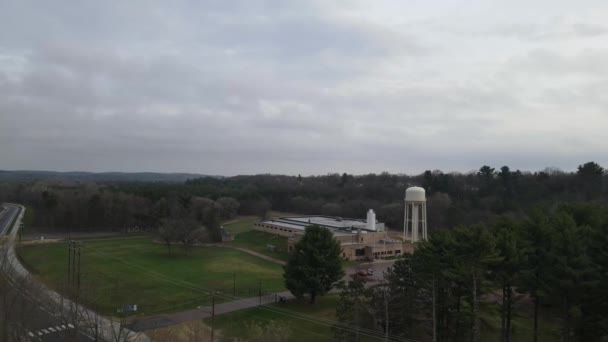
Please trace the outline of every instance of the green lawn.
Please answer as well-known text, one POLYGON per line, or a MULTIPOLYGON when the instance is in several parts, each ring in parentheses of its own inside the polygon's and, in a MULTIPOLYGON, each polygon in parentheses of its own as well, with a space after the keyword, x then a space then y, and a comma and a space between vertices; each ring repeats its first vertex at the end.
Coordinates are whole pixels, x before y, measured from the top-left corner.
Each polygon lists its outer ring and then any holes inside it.
POLYGON ((287 237, 280 236, 264 232, 254 230, 250 230, 236 235, 234 241, 229 242, 231 245, 244 248, 249 249, 268 256, 285 261, 288 259, 287 246, 287 237), (275 252, 269 250, 268 245, 275 246, 276 250, 275 252))
MULTIPOLYGON (((307 302, 292 301, 282 304, 277 303, 263 308, 254 308, 231 313, 217 317, 214 322, 216 329, 221 329, 223 336, 228 340, 235 338, 246 339, 248 332, 248 324, 255 323, 259 325, 265 325, 272 321, 288 326, 291 332, 290 341, 334 341, 334 336, 330 326, 332 321, 336 322, 335 309, 338 295, 328 295, 319 299, 317 304, 312 305, 307 302), (325 320, 326 324, 318 323, 317 319, 325 320), (297 316, 302 313, 308 316, 297 316), (309 316, 314 316, 312 320, 309 316)), ((481 341, 500 341, 500 317, 497 304, 482 303, 481 310, 481 341)), ((516 304, 513 320, 512 342, 532 341, 532 318, 529 314, 530 309, 529 304, 516 304)), ((554 318, 544 309, 541 314, 539 337, 539 342, 548 342, 559 341, 559 331, 554 318)), ((415 333, 414 339, 422 341, 430 340, 430 336, 415 333)), ((370 336, 362 336, 361 341, 378 341, 383 340, 370 336)), ((212 320, 207 319, 205 324, 210 325, 212 320)))
MULTIPOLYGON (((303 319, 298 319, 293 317, 293 313, 300 313, 327 320, 335 321, 335 307, 338 296, 326 296, 320 298, 317 304, 302 303, 293 301, 281 304, 274 304, 267 307, 243 310, 219 316, 215 319, 214 323, 216 329, 221 329, 222 335, 228 340, 234 338, 247 339, 247 324, 252 323, 265 325, 271 321, 276 321, 288 325, 291 331, 291 335, 289 341, 303 342, 312 341, 333 341, 333 334, 330 327, 325 324, 314 323, 309 320, 303 319), (288 314, 277 312, 282 309, 286 309, 290 311, 288 314)), ((210 319, 206 319, 206 324, 211 324, 210 319)))
POLYGON ((253 229, 253 224, 259 221, 259 217, 254 217, 247 216, 243 217, 239 217, 234 220, 229 221, 229 223, 224 223, 223 226, 226 230, 233 234, 237 234, 249 231, 253 229))
MULTIPOLYGON (((517 302, 513 307, 511 340, 515 342, 531 341, 533 338, 533 323, 531 303, 525 303, 517 302)), ((480 318, 482 323, 481 340, 500 340, 501 319, 500 312, 500 304, 481 303, 481 314, 480 318)), ((549 308, 541 308, 539 315, 539 342, 556 342, 561 340, 559 337, 559 327, 549 308)))
MULTIPOLYGON (((139 304, 140 313, 149 314, 177 311, 208 303, 208 297, 200 288, 218 290, 229 294, 233 294, 233 282, 235 273, 237 294, 242 297, 256 296, 260 280, 263 290, 269 292, 280 291, 284 289, 281 266, 263 260, 238 251, 220 248, 195 248, 186 256, 179 247, 174 247, 173 255, 169 255, 164 245, 153 243, 150 238, 134 238, 83 242, 81 262, 82 276, 82 292, 86 296, 89 305, 93 305, 105 314, 111 314, 119 307, 126 304, 139 304)), ((52 287, 60 291, 65 289, 67 265, 67 249, 65 245, 48 245, 20 247, 19 252, 20 257, 31 271, 52 287)))
POLYGON ((27 206, 25 211, 23 219, 23 222, 25 227, 31 227, 33 223, 34 219, 34 211, 31 207, 27 206))

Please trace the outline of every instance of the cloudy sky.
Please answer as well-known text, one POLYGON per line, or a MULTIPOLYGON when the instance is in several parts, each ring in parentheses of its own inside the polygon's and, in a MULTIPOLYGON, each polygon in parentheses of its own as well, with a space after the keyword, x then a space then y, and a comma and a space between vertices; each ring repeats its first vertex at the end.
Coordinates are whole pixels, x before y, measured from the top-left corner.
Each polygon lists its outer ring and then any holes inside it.
POLYGON ((553 166, 569 171, 590 159, 608 167, 608 1, 541 0, 529 1, 357 1, 353 0, 293 1, 222 0, 204 1, 49 1, 4 0, 0 2, 0 169, 191 172, 228 175, 262 173, 308 174, 390 172, 418 173, 426 169, 469 171, 485 164, 530 170, 553 166))

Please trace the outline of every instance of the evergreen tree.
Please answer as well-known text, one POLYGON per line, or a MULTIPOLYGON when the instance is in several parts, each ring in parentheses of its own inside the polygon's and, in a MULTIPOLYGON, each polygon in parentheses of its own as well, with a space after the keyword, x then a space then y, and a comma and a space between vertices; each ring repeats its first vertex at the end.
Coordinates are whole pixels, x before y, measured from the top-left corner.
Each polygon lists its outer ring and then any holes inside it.
POLYGON ((589 162, 578 166, 577 176, 587 199, 591 199, 596 197, 600 194, 602 190, 604 170, 601 166, 594 162, 589 162))
POLYGON ((338 323, 332 327, 336 339, 343 341, 360 341, 360 328, 368 329, 373 328, 373 317, 370 312, 370 295, 369 291, 365 289, 363 282, 359 278, 355 278, 346 285, 342 284, 340 286, 341 291, 336 306, 336 316, 338 323))
POLYGON ((550 238, 547 216, 539 210, 535 210, 531 215, 530 219, 524 223, 524 236, 525 264, 521 272, 521 286, 518 291, 528 292, 533 300, 534 311, 533 318, 533 341, 538 342, 538 317, 541 300, 545 297, 549 285, 548 281, 548 277, 550 262, 549 258, 550 238))
POLYGON ((417 245, 416 250, 412 256, 412 265, 417 293, 416 302, 420 302, 427 308, 425 311, 431 320, 431 333, 433 341, 439 341, 460 340, 464 338, 465 332, 462 328, 468 315, 463 309, 462 300, 469 292, 470 278, 459 267, 457 246, 454 237, 454 231, 441 231, 431 235, 430 239, 417 245))
POLYGON ((594 263, 598 268, 596 275, 598 283, 587 291, 582 308, 582 312, 584 319, 580 328, 581 335, 580 337, 581 341, 593 340, 608 341, 608 308, 608 249, 605 247, 608 246, 608 208, 604 207, 599 207, 594 213, 596 225, 591 227, 588 252, 594 263))
POLYGON ((496 250, 501 260, 493 266, 493 275, 496 282, 502 289, 501 323, 501 330, 502 340, 506 342, 510 341, 512 308, 513 300, 513 291, 514 285, 518 282, 521 270, 525 263, 526 257, 520 230, 519 225, 512 221, 505 219, 497 224, 494 231, 496 243, 496 250))
POLYGON ((551 261, 550 275, 552 279, 551 291, 561 301, 562 309, 562 341, 567 342, 572 338, 576 338, 578 332, 577 327, 581 322, 581 305, 582 299, 586 292, 596 286, 596 268, 587 252, 585 233, 585 228, 578 226, 570 214, 563 212, 558 212, 550 223, 554 230, 550 255, 551 261))
POLYGON ((316 297, 321 296, 325 294, 334 287, 344 274, 342 267, 340 255, 341 251, 341 246, 328 229, 320 227, 316 225, 306 227, 305 233, 299 242, 295 244, 293 253, 291 254, 287 264, 284 268, 284 278, 286 287, 292 294, 298 298, 302 298, 305 294, 309 294, 311 303, 315 303, 316 297))
POLYGON ((469 282, 471 297, 471 342, 478 342, 480 336, 479 307, 480 297, 483 292, 489 268, 500 260, 495 251, 495 243, 494 238, 487 228, 481 225, 475 225, 467 227, 461 227, 454 230, 455 253, 454 255, 457 271, 467 278, 469 282))
POLYGON ((419 306, 417 302, 418 292, 418 285, 412 265, 412 256, 406 253, 402 258, 398 259, 387 271, 385 275, 385 279, 387 283, 388 290, 391 295, 391 299, 389 308, 391 320, 391 326, 390 333, 397 336, 410 337, 412 332, 417 313, 419 312, 419 306))

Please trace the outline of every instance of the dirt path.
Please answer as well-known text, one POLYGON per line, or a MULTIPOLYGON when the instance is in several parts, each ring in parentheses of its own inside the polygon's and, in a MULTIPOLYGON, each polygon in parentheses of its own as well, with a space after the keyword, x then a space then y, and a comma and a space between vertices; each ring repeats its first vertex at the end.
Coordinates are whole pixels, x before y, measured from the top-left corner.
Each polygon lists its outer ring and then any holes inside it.
POLYGON ((209 244, 202 244, 201 246, 213 247, 226 248, 237 250, 263 259, 280 265, 286 265, 285 261, 274 258, 245 248, 240 247, 232 246, 228 244, 218 243, 213 243, 209 244))

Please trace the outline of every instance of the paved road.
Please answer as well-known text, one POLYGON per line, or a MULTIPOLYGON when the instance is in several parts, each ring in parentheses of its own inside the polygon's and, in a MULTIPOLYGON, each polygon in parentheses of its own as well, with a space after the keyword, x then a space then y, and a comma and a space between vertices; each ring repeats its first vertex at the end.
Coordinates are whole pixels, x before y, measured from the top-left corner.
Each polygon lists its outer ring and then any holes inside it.
MULTIPOLYGON (((130 326, 130 329, 134 331, 143 331, 165 327, 191 321, 209 318, 213 315, 211 306, 202 306, 195 309, 189 310, 176 313, 140 319, 130 326)), ((256 297, 247 298, 235 300, 215 305, 215 314, 216 316, 232 312, 259 306, 260 304, 264 305, 276 302, 282 297, 287 300, 294 298, 290 292, 287 291, 279 293, 262 296, 262 298, 256 297)))
MULTIPOLYGON (((7 292, 7 298, 15 300, 15 304, 7 308, 11 310, 10 314, 13 319, 20 324, 20 330, 25 337, 32 341, 94 341, 94 339, 87 336, 82 333, 71 323, 67 323, 56 314, 49 311, 42 306, 37 298, 32 296, 30 287, 25 285, 26 281, 11 274, 4 274, 3 277, 8 280, 11 287, 6 288, 7 292)), ((10 225, 14 218, 19 214, 20 208, 12 205, 3 205, 6 209, 0 213, 0 237, 5 236, 10 229, 10 225)), ((8 264, 4 264, 3 270, 8 272, 8 264)))
POLYGON ((4 206, 5 208, 6 209, 1 212, 0 213, 0 237, 7 233, 8 233, 9 227, 12 220, 18 212, 18 207, 10 206, 4 206))
POLYGON ((97 340, 117 340, 116 335, 121 336, 118 340, 125 341, 125 335, 129 334, 135 341, 147 342, 148 338, 144 335, 131 332, 122 328, 118 324, 96 314, 88 309, 81 307, 77 308, 79 320, 70 323, 65 317, 70 315, 59 315, 62 311, 69 312, 73 303, 41 284, 37 284, 31 281, 31 277, 28 271, 22 266, 15 253, 14 244, 23 213, 20 206, 9 204, 3 204, 7 209, 0 213, 0 231, 3 236, 9 229, 8 227, 16 215, 17 219, 12 231, 8 234, 8 242, 1 254, 9 261, 3 266, 4 276, 13 284, 12 291, 19 295, 21 302, 16 309, 21 311, 13 313, 21 317, 20 321, 27 337, 33 341, 95 341, 90 330, 79 324, 86 317, 90 321, 96 320, 100 338, 97 340), (37 286, 36 295, 32 296, 30 290, 24 290, 24 283, 31 287, 37 286))
POLYGON ((40 303, 21 288, 12 287, 8 289, 7 298, 15 300, 14 304, 9 306, 11 321, 18 326, 18 335, 31 341, 57 342, 62 341, 86 342, 95 341, 95 339, 84 334, 66 319, 52 312, 45 309, 40 303))
POLYGON ((371 269, 374 274, 366 276, 366 281, 365 286, 369 287, 382 281, 384 277, 384 272, 393 265, 396 260, 376 260, 378 261, 362 263, 357 266, 345 270, 349 279, 352 279, 351 275, 355 273, 358 269, 367 270, 371 269))

